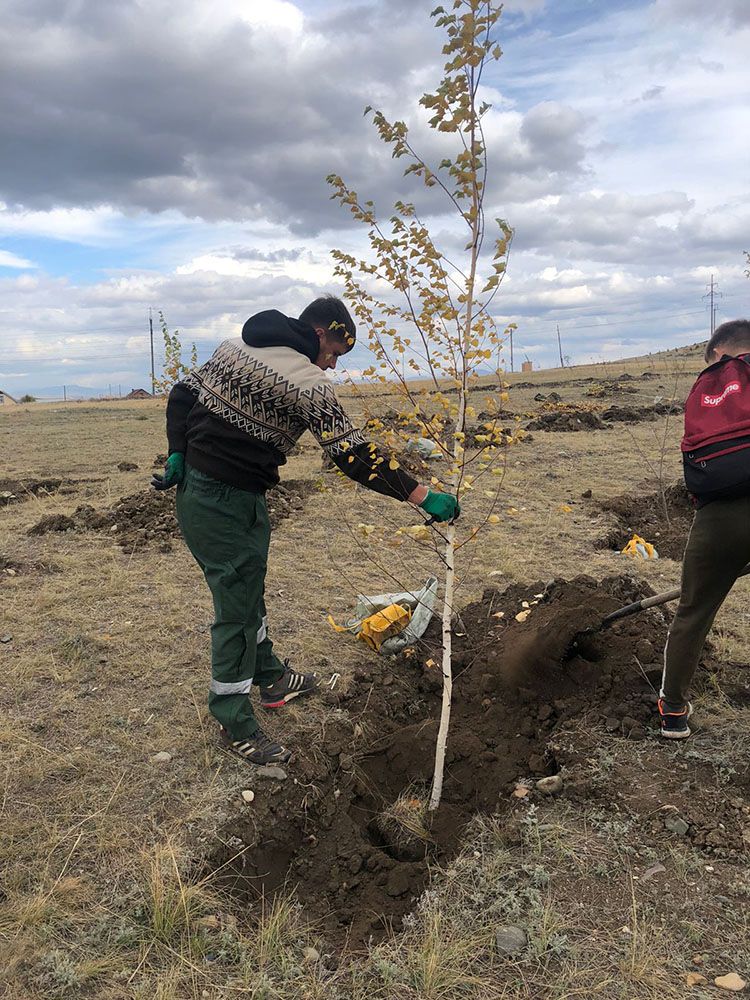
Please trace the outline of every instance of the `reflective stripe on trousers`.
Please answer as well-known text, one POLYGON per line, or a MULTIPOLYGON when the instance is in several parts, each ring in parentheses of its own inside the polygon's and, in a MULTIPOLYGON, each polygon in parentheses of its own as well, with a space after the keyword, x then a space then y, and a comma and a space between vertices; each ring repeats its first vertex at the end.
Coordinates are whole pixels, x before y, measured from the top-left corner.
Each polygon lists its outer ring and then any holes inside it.
MULTIPOLYGON (((253 678, 248 679, 236 682, 223 682, 212 679, 210 685, 210 691, 215 694, 222 695, 245 694, 250 692, 252 688, 253 678)), ((260 627, 257 632, 256 642, 259 644, 267 638, 267 616, 264 616, 260 627)))

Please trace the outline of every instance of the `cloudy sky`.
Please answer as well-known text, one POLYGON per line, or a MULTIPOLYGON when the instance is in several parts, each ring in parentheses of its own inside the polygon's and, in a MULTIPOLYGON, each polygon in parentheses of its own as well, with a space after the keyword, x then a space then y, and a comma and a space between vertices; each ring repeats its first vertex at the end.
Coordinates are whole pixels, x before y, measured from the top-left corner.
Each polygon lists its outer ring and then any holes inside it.
MULTIPOLYGON (((294 315, 321 290, 336 291, 329 249, 358 249, 363 236, 328 195, 324 176, 336 171, 384 210, 409 190, 361 111, 369 104, 409 121, 423 149, 439 152, 417 109, 418 97, 440 79, 440 36, 428 19, 435 0, 109 0, 4 0, 0 41, 0 387, 13 394, 57 390, 62 384, 102 388, 148 386, 148 309, 161 310, 204 359, 252 313, 271 306, 294 315)), ((525 354, 541 366, 555 363, 559 322, 565 353, 575 362, 627 356, 704 339, 710 323, 704 294, 712 273, 719 284, 718 320, 750 313, 743 251, 750 248, 749 3, 739 0, 508 0, 499 30, 504 55, 487 79, 490 170, 488 216, 505 216, 517 231, 508 276, 496 303, 499 320, 518 323, 516 362, 525 354)), ((458 238, 447 216, 432 221, 449 246, 458 238)), ((354 370, 367 361, 360 347, 349 359, 354 370)))

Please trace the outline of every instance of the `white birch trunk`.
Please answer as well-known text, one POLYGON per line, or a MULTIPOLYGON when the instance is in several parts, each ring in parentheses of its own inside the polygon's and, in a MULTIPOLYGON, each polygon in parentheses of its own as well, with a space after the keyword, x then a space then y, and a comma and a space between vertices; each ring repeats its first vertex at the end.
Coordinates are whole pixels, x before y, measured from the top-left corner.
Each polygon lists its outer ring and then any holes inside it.
MULTIPOLYGON (((452 698, 452 619, 454 608, 455 576, 455 524, 448 524, 446 532, 446 542, 444 555, 446 569, 442 624, 442 672, 443 680, 441 713, 435 753, 435 762, 429 810, 434 811, 439 805, 441 800, 444 776, 446 750, 449 730, 452 698)), ((465 417, 466 399, 465 389, 461 388, 460 393, 457 427, 463 429, 465 417)), ((454 463, 459 464, 459 447, 464 447, 462 438, 454 443, 454 463)), ((457 481, 452 486, 457 487, 457 481)))
POLYGON ((452 616, 455 576, 454 567, 455 545, 455 525, 449 525, 447 529, 445 553, 446 569, 442 627, 443 648, 442 653, 442 671, 443 679, 442 702, 439 729, 437 737, 433 781, 429 805, 429 810, 436 810, 441 800, 447 743, 450 721, 452 693, 452 616))

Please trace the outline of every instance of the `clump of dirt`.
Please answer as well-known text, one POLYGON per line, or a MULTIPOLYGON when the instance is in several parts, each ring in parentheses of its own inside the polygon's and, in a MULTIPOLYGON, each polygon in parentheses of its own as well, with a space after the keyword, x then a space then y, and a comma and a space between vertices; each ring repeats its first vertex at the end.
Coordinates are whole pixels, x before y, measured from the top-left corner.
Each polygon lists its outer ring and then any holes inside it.
POLYGON ((564 404, 562 407, 558 407, 542 413, 534 420, 527 424, 526 429, 532 431, 567 432, 602 430, 610 429, 597 412, 591 409, 564 404))
POLYGON ((109 530, 120 547, 129 552, 137 551, 149 548, 156 548, 161 552, 167 553, 172 551, 172 541, 180 535, 175 512, 174 491, 152 489, 129 495, 116 502, 110 510, 103 515, 109 525, 109 530))
MULTIPOLYGON (((274 782, 271 795, 257 794, 251 811, 233 817, 221 832, 221 845, 209 862, 220 878, 252 907, 261 898, 291 885, 310 916, 322 922, 329 937, 358 945, 399 927, 426 883, 434 858, 444 862, 460 848, 464 827, 476 813, 509 810, 515 784, 557 772, 557 763, 550 747, 553 733, 573 722, 610 729, 614 738, 645 739, 657 697, 647 678, 657 673, 666 630, 664 614, 654 610, 580 643, 568 660, 563 657, 576 633, 613 610, 652 592, 645 583, 623 576, 600 581, 587 577, 530 586, 514 585, 501 593, 493 588, 461 612, 462 632, 454 634, 454 701, 442 805, 434 815, 426 810, 440 707, 439 627, 434 621, 420 645, 390 668, 379 661, 372 672, 360 667, 347 691, 324 695, 336 707, 321 744, 303 749, 289 770, 295 780, 274 782), (636 642, 646 677, 633 659, 636 642)), ((566 781, 567 794, 575 796, 575 783, 566 781)), ((258 776, 256 790, 265 784, 258 776)))
POLYGON ((15 503, 27 501, 33 496, 39 497, 51 495, 57 492, 63 484, 67 484, 70 482, 61 478, 45 478, 22 480, 6 479, 0 480, 0 507, 15 503))
POLYGON ((65 515, 56 514, 54 515, 47 515, 26 531, 28 536, 41 536, 51 532, 63 532, 75 530, 76 525, 73 519, 65 515))
POLYGON ((136 463, 129 461, 120 461, 117 465, 118 470, 122 472, 135 471, 139 469, 139 467, 136 463))
MULTIPOLYGON (((148 489, 122 498, 109 509, 100 512, 90 505, 79 505, 72 515, 52 514, 43 518, 27 531, 29 536, 40 536, 52 532, 73 532, 107 531, 122 548, 129 552, 153 548, 165 553, 172 552, 172 541, 180 536, 175 510, 174 491, 148 489)), ((303 509, 305 500, 314 492, 314 484, 307 480, 289 480, 266 493, 271 528, 277 527, 280 522, 303 509)))
POLYGON ((276 528, 283 520, 304 509, 305 502, 315 491, 314 481, 302 479, 291 479, 281 483, 266 494, 266 499, 269 515, 269 519, 272 529, 276 528))
POLYGON ((634 423, 644 421, 655 421, 659 416, 681 414, 684 410, 683 405, 678 403, 656 403, 650 406, 636 407, 620 405, 613 405, 602 413, 603 419, 608 421, 634 423))
POLYGON ((626 494, 598 502, 601 509, 614 515, 614 522, 606 534, 595 541, 595 548, 608 548, 620 552, 635 533, 654 545, 660 556, 678 560, 682 559, 687 538, 692 522, 695 509, 683 482, 678 481, 665 487, 663 494, 659 491, 626 494))
POLYGON ((47 515, 28 530, 26 535, 33 536, 40 536, 54 532, 81 531, 96 530, 107 527, 112 523, 109 515, 97 512, 92 506, 85 504, 77 507, 72 516, 57 514, 47 515))

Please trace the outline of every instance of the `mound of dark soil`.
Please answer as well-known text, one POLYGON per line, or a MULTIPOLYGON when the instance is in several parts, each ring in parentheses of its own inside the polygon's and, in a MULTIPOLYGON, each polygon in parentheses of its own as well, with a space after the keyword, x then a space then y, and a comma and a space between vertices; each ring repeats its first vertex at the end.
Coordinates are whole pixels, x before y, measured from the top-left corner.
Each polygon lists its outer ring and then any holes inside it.
POLYGON ((608 421, 634 423, 642 421, 654 421, 660 416, 671 414, 681 414, 684 409, 683 405, 678 403, 657 403, 652 405, 643 407, 635 407, 620 405, 613 405, 602 413, 602 418, 608 421))
POLYGON ((174 491, 150 489, 121 498, 104 516, 109 524, 109 529, 118 544, 129 552, 150 548, 156 548, 163 553, 172 551, 172 540, 180 536, 174 506, 175 495, 174 491))
MULTIPOLYGON (((28 530, 29 536, 39 536, 52 532, 68 532, 108 531, 121 547, 129 552, 153 547, 164 553, 172 551, 172 543, 180 534, 175 512, 175 496, 173 491, 160 491, 149 489, 122 498, 106 511, 98 511, 90 505, 80 505, 71 516, 60 514, 47 515, 28 530)), ((266 496, 271 527, 276 528, 280 522, 303 509, 305 500, 314 492, 314 484, 307 480, 290 480, 267 492, 266 496)))
POLYGON ((131 461, 122 460, 117 465, 118 470, 124 472, 130 471, 134 471, 138 470, 139 466, 135 463, 131 461))
POLYGON ((526 429, 532 431, 569 432, 603 430, 609 429, 599 414, 591 410, 570 407, 565 409, 557 409, 540 414, 539 417, 527 424, 526 429))
POLYGON ((666 487, 663 495, 659 492, 621 495, 598 503, 601 509, 614 515, 615 522, 607 533, 595 542, 595 548, 607 548, 620 552, 635 533, 655 545, 660 556, 678 560, 682 559, 687 538, 693 520, 694 508, 683 482, 679 481, 666 487))
POLYGON ((60 478, 45 478, 41 479, 18 480, 8 479, 0 480, 0 507, 29 500, 33 496, 42 496, 51 495, 57 492, 63 484, 69 482, 60 478))
POLYGON ((512 421, 523 415, 507 410, 502 409, 497 411, 485 410, 478 413, 477 419, 482 422, 492 422, 499 423, 512 421))
MULTIPOLYGON (((257 794, 251 809, 232 819, 221 833, 221 846, 211 860, 211 868, 252 907, 279 888, 293 888, 308 913, 323 923, 330 937, 347 936, 355 946, 400 924, 426 883, 430 863, 437 857, 444 861, 460 848, 464 827, 475 813, 509 810, 515 784, 553 773, 558 769, 549 745, 556 731, 574 721, 609 729, 614 738, 645 739, 657 696, 633 658, 636 645, 647 676, 657 676, 667 623, 659 611, 651 611, 581 643, 570 660, 561 659, 576 633, 618 607, 651 592, 647 586, 627 576, 598 581, 588 578, 487 591, 481 600, 461 611, 462 632, 454 636, 454 700, 442 805, 434 815, 423 808, 431 777, 440 700, 439 627, 434 622, 419 648, 390 668, 378 660, 370 673, 360 668, 351 687, 339 696, 325 695, 342 710, 333 714, 321 746, 299 749, 306 754, 289 767, 289 780, 273 784, 273 794, 257 794)), ((247 778, 261 791, 264 783, 250 771, 247 778)), ((566 794, 576 796, 574 780, 566 780, 566 794)))
POLYGON ((267 503, 271 528, 276 528, 283 520, 304 509, 305 502, 315 491, 314 481, 302 479, 285 480, 265 495, 267 503))

